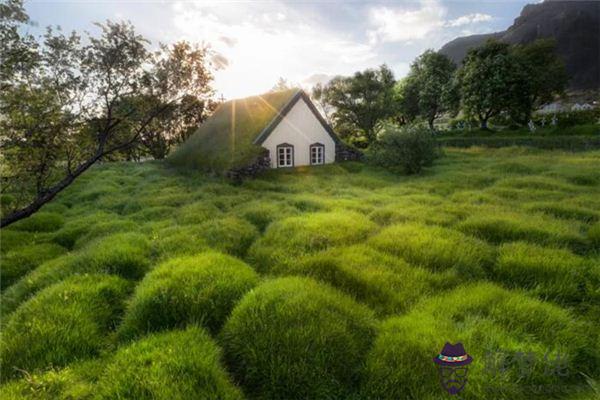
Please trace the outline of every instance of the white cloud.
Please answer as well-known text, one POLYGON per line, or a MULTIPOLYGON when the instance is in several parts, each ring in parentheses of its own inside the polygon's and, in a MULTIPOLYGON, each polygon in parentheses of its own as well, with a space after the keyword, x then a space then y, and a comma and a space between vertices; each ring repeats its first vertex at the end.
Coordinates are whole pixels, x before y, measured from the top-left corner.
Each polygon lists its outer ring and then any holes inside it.
POLYGON ((269 10, 256 4, 237 3, 234 8, 225 3, 180 3, 174 5, 174 21, 176 39, 184 39, 207 42, 218 55, 222 65, 227 59, 227 67, 215 73, 215 85, 227 98, 257 94, 270 89, 281 76, 291 82, 303 82, 317 70, 327 75, 348 74, 360 69, 377 65, 376 54, 370 44, 358 43, 324 26, 318 26, 299 15, 293 15, 293 10, 283 4, 269 3, 269 10))
POLYGON ((458 27, 470 24, 491 21, 493 17, 487 14, 477 13, 472 13, 470 14, 464 15, 452 20, 446 21, 446 26, 451 27, 458 27))
POLYGON ((443 27, 446 10, 437 0, 424 0, 420 2, 420 8, 414 10, 410 9, 394 9, 386 7, 377 7, 370 10, 369 20, 374 28, 368 31, 367 34, 372 43, 381 42, 406 42, 418 39, 423 39, 431 32, 443 27))

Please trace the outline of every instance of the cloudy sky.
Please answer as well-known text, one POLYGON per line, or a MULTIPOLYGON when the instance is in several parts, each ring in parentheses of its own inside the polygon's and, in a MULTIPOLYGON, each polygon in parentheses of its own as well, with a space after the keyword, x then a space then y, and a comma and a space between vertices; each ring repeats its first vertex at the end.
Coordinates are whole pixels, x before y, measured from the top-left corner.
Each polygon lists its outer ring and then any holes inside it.
POLYGON ((506 29, 528 1, 518 0, 461 0, 357 1, 353 0, 287 1, 163 1, 115 0, 26 1, 26 7, 32 19, 41 27, 48 25, 60 25, 63 30, 96 31, 92 23, 107 20, 130 20, 138 30, 155 44, 159 42, 170 43, 182 39, 210 45, 215 54, 214 61, 222 68, 215 73, 215 89, 227 99, 256 94, 269 90, 281 76, 292 83, 307 87, 336 75, 347 75, 355 71, 385 63, 392 68, 398 78, 405 75, 412 60, 427 48, 437 49, 457 36, 490 32, 506 29))

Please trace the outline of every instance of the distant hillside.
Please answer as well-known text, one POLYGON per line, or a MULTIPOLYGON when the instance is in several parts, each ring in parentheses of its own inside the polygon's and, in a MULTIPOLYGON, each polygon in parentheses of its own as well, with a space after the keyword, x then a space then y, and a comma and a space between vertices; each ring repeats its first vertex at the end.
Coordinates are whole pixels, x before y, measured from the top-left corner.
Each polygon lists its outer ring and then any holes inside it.
POLYGON ((488 34, 460 37, 446 44, 440 49, 441 53, 446 55, 459 65, 469 49, 484 43, 489 38, 496 38, 502 41, 513 44, 522 44, 529 43, 539 38, 555 38, 557 45, 557 52, 564 60, 570 79, 569 85, 571 89, 600 89, 600 1, 569 1, 547 0, 543 3, 526 5, 510 27, 505 31, 488 34))

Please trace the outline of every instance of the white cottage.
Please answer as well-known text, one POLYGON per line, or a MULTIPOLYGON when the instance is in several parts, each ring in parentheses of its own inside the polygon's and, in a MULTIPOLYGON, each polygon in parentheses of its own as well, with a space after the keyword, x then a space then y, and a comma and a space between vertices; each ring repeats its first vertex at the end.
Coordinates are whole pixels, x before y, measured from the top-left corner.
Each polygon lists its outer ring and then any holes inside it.
POLYGON ((169 156, 169 161, 176 165, 213 171, 221 173, 248 175, 265 168, 286 168, 326 164, 341 160, 356 158, 352 151, 342 144, 304 91, 297 89, 291 89, 240 99, 231 100, 221 104, 209 119, 205 121, 189 139, 169 156))
POLYGON ((269 153, 271 168, 279 168, 332 163, 335 161, 337 139, 333 131, 320 114, 304 91, 296 90, 290 97, 287 102, 255 139, 253 143, 267 149, 269 153))

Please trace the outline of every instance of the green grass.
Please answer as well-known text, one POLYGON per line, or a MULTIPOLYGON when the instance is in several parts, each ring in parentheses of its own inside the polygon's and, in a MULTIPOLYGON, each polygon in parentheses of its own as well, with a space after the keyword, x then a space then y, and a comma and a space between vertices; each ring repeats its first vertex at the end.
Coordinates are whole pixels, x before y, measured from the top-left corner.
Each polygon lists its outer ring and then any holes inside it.
POLYGON ((474 358, 464 399, 595 398, 600 377, 600 219, 600 151, 572 153, 515 147, 495 149, 445 149, 446 155, 419 176, 403 177, 359 162, 273 171, 237 186, 197 171, 171 167, 161 162, 96 164, 33 218, 0 231, 0 249, 2 358, 25 372, 3 365, 0 398, 16 399, 175 398, 225 398, 231 393, 251 400, 269 398, 405 398, 440 399, 443 395, 431 359, 447 341, 461 341, 474 358), (569 356, 569 377, 545 377, 542 364, 534 368, 531 376, 520 378, 515 366, 493 378, 484 371, 486 351, 532 352, 540 359, 561 352, 569 356), (221 364, 216 352, 228 355, 221 364), (545 385, 538 394, 531 388, 545 385))
POLYGON ((282 278, 265 283, 244 297, 234 310, 223 330, 222 337, 227 361, 234 374, 251 396, 262 398, 304 399, 309 398, 343 398, 351 393, 356 384, 365 353, 375 334, 376 321, 371 311, 328 287, 306 278, 282 278))
POLYGON ((244 294, 258 283, 258 276, 249 266, 235 258, 214 252, 206 252, 195 256, 173 259, 153 269, 137 287, 134 295, 130 302, 119 332, 121 337, 130 338, 150 332, 195 324, 202 325, 214 333, 218 332, 234 305, 244 294))
POLYGON ((49 287, 30 300, 22 304, 6 321, 6 326, 2 331, 0 356, 3 368, 3 376, 7 377, 20 375, 19 370, 30 371, 43 369, 54 366, 63 366, 72 361, 96 356, 109 344, 107 334, 114 329, 124 307, 124 300, 132 286, 126 281, 116 276, 98 275, 75 276, 49 287))
POLYGON ((231 400, 243 398, 241 392, 232 383, 221 365, 221 352, 209 335, 199 328, 191 327, 183 331, 176 331, 152 335, 119 350, 107 365, 98 382, 98 399, 178 400, 195 399, 214 399, 231 400))

